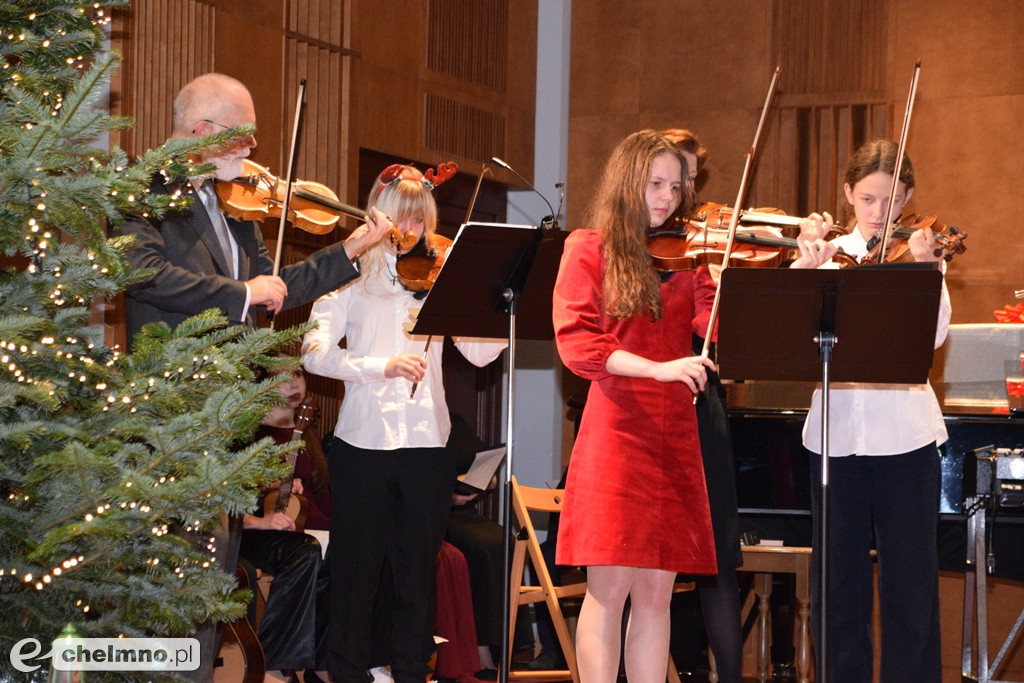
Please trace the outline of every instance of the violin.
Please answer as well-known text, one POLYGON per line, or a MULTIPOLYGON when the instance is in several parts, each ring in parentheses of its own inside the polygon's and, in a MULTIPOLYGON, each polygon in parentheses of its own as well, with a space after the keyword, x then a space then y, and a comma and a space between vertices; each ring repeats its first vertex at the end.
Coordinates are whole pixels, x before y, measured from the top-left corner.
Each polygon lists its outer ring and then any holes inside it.
MULTIPOLYGON (((784 237, 795 237, 799 230, 800 218, 789 216, 777 208, 754 208, 740 211, 738 220, 741 226, 748 226, 753 224, 778 227, 784 237)), ((693 224, 697 227, 720 230, 726 230, 731 220, 734 209, 724 204, 709 202, 700 204, 690 217, 683 219, 677 219, 677 223, 682 222, 693 224)))
POLYGON ((941 257, 948 262, 952 260, 955 254, 962 254, 967 250, 963 242, 968 234, 956 226, 946 226, 937 220, 936 215, 924 216, 917 214, 911 214, 905 217, 898 218, 888 235, 884 258, 880 261, 879 256, 882 240, 881 231, 868 241, 867 245, 869 252, 860 260, 860 264, 894 263, 912 261, 913 256, 909 248, 908 240, 916 230, 930 228, 934 234, 937 246, 934 252, 935 257, 941 257))
MULTIPOLYGON (((286 182, 273 175, 268 169, 247 158, 243 160, 243 175, 231 181, 217 181, 215 187, 221 211, 237 220, 250 220, 260 222, 269 217, 280 217, 283 211, 286 182)), ((295 227, 317 235, 329 233, 344 214, 364 221, 367 217, 367 212, 339 201, 336 194, 329 187, 313 181, 295 180, 293 184, 288 209, 288 219, 295 227)), ((402 233, 392 224, 388 234, 389 238, 399 251, 407 250, 413 247, 418 240, 413 232, 402 233)))
MULTIPOLYGON (((648 248, 655 268, 668 272, 693 269, 706 264, 722 264, 728 236, 727 226, 721 227, 723 221, 731 220, 733 209, 722 204, 706 203, 700 205, 691 218, 676 218, 674 228, 649 234, 648 248)), ((777 267, 790 261, 798 255, 799 246, 795 237, 785 236, 791 226, 797 235, 800 218, 787 215, 775 208, 765 209, 740 210, 739 223, 761 224, 738 229, 734 240, 745 247, 735 247, 730 257, 730 265, 741 267, 777 267)), ((858 261, 840 249, 831 259, 842 268, 857 265, 858 261)), ((848 232, 836 224, 823 239, 828 240, 848 232)))
MULTIPOLYGON (((728 226, 734 210, 723 204, 707 202, 699 205, 689 217, 676 217, 671 228, 650 233, 647 244, 654 268, 668 272, 696 269, 702 265, 723 264, 728 237, 728 226)), ((787 257, 781 249, 787 245, 766 243, 759 245, 752 243, 750 247, 734 249, 730 257, 730 265, 758 267, 776 267, 787 257)), ((778 226, 799 223, 798 219, 793 219, 775 209, 740 211, 741 221, 778 226)), ((784 239, 766 227, 761 233, 767 238, 784 239)), ((740 233, 753 231, 737 231, 737 241, 741 241, 740 233)))
POLYGON ((439 234, 435 233, 427 236, 408 252, 399 254, 396 263, 396 272, 398 280, 405 289, 415 293, 426 292, 430 290, 443 264, 453 240, 439 234))
MULTIPOLYGON (((741 227, 754 225, 771 226, 779 229, 783 238, 794 238, 799 235, 799 228, 802 218, 788 215, 776 208, 755 208, 740 211, 739 220, 741 227)), ((691 217, 677 220, 694 224, 699 228, 726 230, 735 209, 723 204, 708 202, 699 205, 691 217)), ((830 240, 847 232, 841 225, 834 225, 830 231, 823 239, 830 240)))
MULTIPOLYGON (((698 230, 691 227, 684 231, 677 228, 648 234, 647 245, 654 267, 659 270, 670 272, 695 269, 703 265, 715 264, 720 265, 724 262, 728 235, 720 230, 698 230)), ((771 234, 767 229, 761 235, 765 241, 747 240, 754 233, 753 229, 736 231, 736 242, 744 243, 743 247, 734 247, 729 258, 729 265, 745 267, 776 267, 789 257, 789 249, 797 249, 795 240, 771 234)))

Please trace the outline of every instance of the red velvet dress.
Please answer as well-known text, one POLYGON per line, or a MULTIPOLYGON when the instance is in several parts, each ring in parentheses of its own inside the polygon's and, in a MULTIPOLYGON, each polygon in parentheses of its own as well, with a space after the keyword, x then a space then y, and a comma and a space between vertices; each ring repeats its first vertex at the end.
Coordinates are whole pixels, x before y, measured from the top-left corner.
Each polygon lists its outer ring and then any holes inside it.
POLYGON ((646 315, 616 320, 604 314, 602 287, 604 265, 599 234, 591 230, 576 230, 567 238, 554 291, 553 318, 557 347, 563 363, 575 374, 592 381, 572 454, 557 544, 557 563, 572 566, 612 565, 662 569, 687 574, 715 574, 716 559, 692 393, 685 384, 611 375, 605 367, 608 356, 619 348, 659 362, 691 355, 691 332, 705 333, 714 286, 707 269, 675 273, 660 285, 664 315, 655 323, 646 315))

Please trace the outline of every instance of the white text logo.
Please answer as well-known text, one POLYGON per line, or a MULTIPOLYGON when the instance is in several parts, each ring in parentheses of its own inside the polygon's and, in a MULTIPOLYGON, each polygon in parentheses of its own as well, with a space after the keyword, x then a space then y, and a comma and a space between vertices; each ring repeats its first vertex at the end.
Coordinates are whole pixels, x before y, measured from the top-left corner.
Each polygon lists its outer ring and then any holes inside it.
POLYGON ((71 671, 189 671, 198 669, 200 650, 198 640, 191 638, 93 638, 61 637, 54 641, 49 653, 40 656, 41 646, 37 639, 23 639, 14 645, 11 652, 11 664, 20 671, 27 672, 35 671, 42 665, 28 666, 25 660, 49 658, 53 670, 71 671))

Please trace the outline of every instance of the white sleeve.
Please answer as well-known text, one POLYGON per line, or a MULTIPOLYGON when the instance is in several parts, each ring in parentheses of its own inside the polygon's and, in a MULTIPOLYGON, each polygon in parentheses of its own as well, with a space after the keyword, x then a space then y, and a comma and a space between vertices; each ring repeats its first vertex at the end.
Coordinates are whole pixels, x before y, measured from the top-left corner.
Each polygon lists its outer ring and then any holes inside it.
POLYGON ((310 320, 317 323, 317 327, 307 332, 303 339, 302 358, 304 367, 313 374, 355 383, 367 383, 384 381, 388 359, 367 355, 362 355, 339 347, 339 342, 345 337, 348 320, 348 309, 351 298, 351 287, 343 287, 320 298, 313 304, 310 320))
POLYGON ((506 340, 465 337, 454 337, 453 341, 456 347, 464 357, 477 367, 483 367, 497 358, 508 345, 506 340))

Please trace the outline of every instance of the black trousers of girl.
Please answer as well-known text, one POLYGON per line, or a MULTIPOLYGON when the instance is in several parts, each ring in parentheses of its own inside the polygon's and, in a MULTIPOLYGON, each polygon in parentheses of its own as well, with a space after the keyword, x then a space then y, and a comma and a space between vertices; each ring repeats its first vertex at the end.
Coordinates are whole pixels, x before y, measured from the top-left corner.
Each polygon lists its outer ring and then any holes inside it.
POLYGON ((393 585, 392 625, 390 643, 392 673, 396 683, 422 683, 428 672, 427 663, 434 651, 433 634, 436 594, 435 559, 443 541, 456 477, 454 458, 446 448, 416 448, 385 451, 361 449, 334 437, 327 451, 332 494, 331 545, 338 552, 331 552, 331 619, 330 668, 336 682, 365 683, 371 662, 373 607, 384 571, 390 571, 393 585))
MULTIPOLYGON (((941 679, 941 666, 937 542, 941 460, 934 443, 914 451, 902 455, 832 457, 829 462, 829 492, 827 646, 828 680, 832 683, 869 683, 873 680, 872 617, 874 591, 871 546, 873 530, 877 553, 881 626, 881 683, 938 683, 941 679)), ((819 633, 821 556, 819 544, 821 483, 821 456, 811 453, 813 540, 812 620, 815 633, 819 633)))
MULTIPOLYGON (((718 573, 712 576, 690 577, 697 585, 708 643, 716 661, 720 683, 740 683, 742 674, 742 629, 740 619, 740 602, 736 567, 743 563, 739 539, 739 525, 734 458, 729 427, 725 390, 717 373, 709 370, 706 386, 697 403, 697 419, 716 550, 718 573)), ((702 351, 703 341, 694 335, 694 354, 702 351)))
POLYGON ((320 545, 312 536, 292 531, 260 530, 247 529, 242 532, 240 555, 245 558, 255 567, 274 576, 260 625, 259 638, 269 670, 321 670, 326 668, 327 622, 327 602, 329 591, 329 575, 322 563, 320 545))

